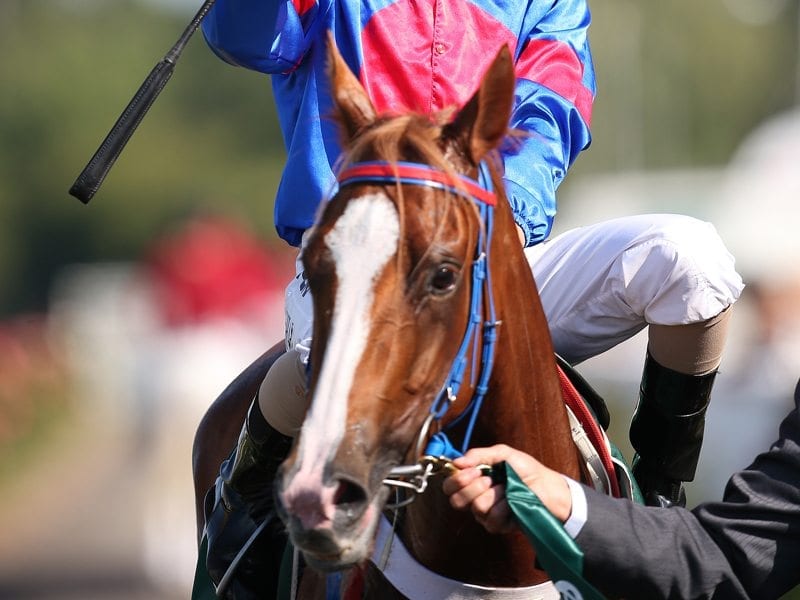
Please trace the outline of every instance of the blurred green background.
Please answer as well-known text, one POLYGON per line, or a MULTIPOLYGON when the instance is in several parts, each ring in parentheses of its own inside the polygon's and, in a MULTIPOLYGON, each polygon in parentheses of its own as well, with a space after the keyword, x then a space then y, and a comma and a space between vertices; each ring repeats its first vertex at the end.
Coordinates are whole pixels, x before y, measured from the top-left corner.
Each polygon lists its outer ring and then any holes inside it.
MULTIPOLYGON (((67 350, 40 332, 48 329, 55 284, 76 265, 136 264, 156 240, 181 226, 192 214, 219 213, 245 225, 251 234, 285 261, 272 226, 272 200, 284 156, 267 77, 228 66, 214 56, 197 33, 184 53, 171 80, 131 140, 94 200, 86 207, 66 192, 154 64, 170 48, 201 2, 157 0, 0 0, 0 351, 0 408, 0 489, 12 490, 66 448, 73 448, 91 432, 75 427, 85 400, 67 350)), ((750 132, 769 117, 797 106, 800 89, 800 10, 795 0, 678 0, 648 3, 623 0, 593 0, 591 36, 599 90, 593 117, 593 146, 581 156, 562 187, 562 198, 582 198, 571 191, 597 178, 618 173, 724 169, 750 132)), ((118 588, 127 588, 128 597, 182 597, 181 585, 146 583, 148 568, 137 566, 133 576, 121 566, 113 577, 89 576, 38 588, 30 583, 36 577, 0 571, 0 597, 84 597, 124 597, 118 588)), ((52 473, 47 471, 11 498, 24 505, 30 489, 43 491, 52 473)), ((90 441, 86 452, 58 471, 68 478, 94 450, 90 441)), ((42 501, 42 511, 64 510, 64 503, 42 501)), ((0 546, 0 563, 12 553, 10 542, 0 546)), ((189 436, 181 459, 188 472, 189 436)), ((118 544, 140 546, 119 534, 118 544)), ((120 485, 119 481, 95 484, 103 489, 120 485)), ((219 389, 208 389, 206 403, 215 397, 219 389)), ((568 212, 581 213, 577 199, 568 212)), ((139 561, 135 551, 124 560, 139 561)), ((634 380, 640 365, 630 368, 634 380)), ((92 305, 91 294, 80 301, 92 305)), ((116 513, 117 524, 128 517, 116 513)))

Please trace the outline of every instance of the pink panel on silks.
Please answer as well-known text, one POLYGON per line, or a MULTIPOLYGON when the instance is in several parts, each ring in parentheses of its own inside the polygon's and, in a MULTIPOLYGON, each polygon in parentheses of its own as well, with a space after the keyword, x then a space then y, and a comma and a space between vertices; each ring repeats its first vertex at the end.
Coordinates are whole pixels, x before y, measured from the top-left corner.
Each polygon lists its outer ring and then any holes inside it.
POLYGON ((464 104, 476 90, 484 73, 503 45, 507 45, 513 53, 517 44, 516 36, 502 24, 480 8, 468 2, 446 2, 401 0, 377 11, 363 30, 362 39, 364 63, 359 77, 378 111, 400 114, 410 111, 427 113, 464 104))

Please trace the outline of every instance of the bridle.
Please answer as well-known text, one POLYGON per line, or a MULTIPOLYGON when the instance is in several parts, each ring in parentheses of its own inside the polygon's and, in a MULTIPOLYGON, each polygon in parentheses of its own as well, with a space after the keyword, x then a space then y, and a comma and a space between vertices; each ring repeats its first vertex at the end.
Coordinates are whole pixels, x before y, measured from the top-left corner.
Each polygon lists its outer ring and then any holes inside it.
POLYGON ((484 162, 480 164, 478 181, 462 175, 453 175, 426 164, 409 162, 370 161, 351 164, 338 175, 339 188, 360 183, 369 183, 420 186, 443 190, 475 202, 480 216, 480 227, 473 255, 470 285, 470 312, 463 338, 444 384, 434 400, 417 438, 415 451, 418 461, 414 464, 395 466, 382 482, 386 485, 409 490, 414 493, 405 500, 398 502, 395 507, 407 504, 427 488, 429 477, 437 473, 453 471, 452 460, 466 451, 487 390, 494 360, 497 325, 489 265, 489 255, 492 238, 495 206, 497 202, 488 168, 484 162), (473 394, 465 409, 444 427, 439 424, 457 398, 467 369, 471 366, 473 394), (464 420, 466 425, 460 449, 455 447, 446 433, 464 420), (436 425, 439 430, 429 438, 429 432, 436 425))

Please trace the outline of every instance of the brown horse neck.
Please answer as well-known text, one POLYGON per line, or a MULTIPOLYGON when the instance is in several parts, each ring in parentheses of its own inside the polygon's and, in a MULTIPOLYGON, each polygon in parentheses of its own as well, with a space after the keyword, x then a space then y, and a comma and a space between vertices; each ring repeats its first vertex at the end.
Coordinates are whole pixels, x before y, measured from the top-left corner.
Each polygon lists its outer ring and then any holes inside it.
POLYGON ((487 414, 483 422, 492 428, 486 432, 488 442, 501 442, 531 454, 546 465, 576 479, 582 477, 580 458, 572 439, 568 415, 564 404, 550 332, 531 270, 518 239, 510 208, 506 202, 498 202, 496 218, 497 231, 492 248, 491 275, 495 292, 494 301, 500 325, 490 394, 484 403, 487 414))
POLYGON ((504 330, 498 336, 497 356, 503 358, 495 362, 492 388, 484 403, 485 416, 483 416, 485 443, 481 440, 482 445, 490 443, 504 443, 530 454, 549 467, 580 481, 582 474, 581 462, 572 438, 568 414, 564 402, 553 349, 550 344, 549 331, 543 319, 531 320, 529 313, 515 309, 502 316, 504 330), (526 329, 535 329, 535 336, 519 335, 526 329))
MULTIPOLYGON (((576 479, 581 478, 581 468, 577 451, 572 440, 568 418, 562 397, 550 335, 535 285, 512 225, 509 234, 507 214, 499 213, 500 239, 492 248, 492 277, 495 291, 494 302, 500 324, 490 388, 484 401, 471 443, 472 447, 504 443, 529 453, 547 465, 576 479)), ((416 558, 431 569, 450 578, 482 585, 509 587, 529 586, 546 581, 549 576, 534 568, 535 554, 528 540, 519 532, 501 536, 488 534, 473 518, 471 514, 451 510, 437 482, 408 509, 402 536, 416 558), (450 535, 433 543, 428 537, 433 521, 450 535)))

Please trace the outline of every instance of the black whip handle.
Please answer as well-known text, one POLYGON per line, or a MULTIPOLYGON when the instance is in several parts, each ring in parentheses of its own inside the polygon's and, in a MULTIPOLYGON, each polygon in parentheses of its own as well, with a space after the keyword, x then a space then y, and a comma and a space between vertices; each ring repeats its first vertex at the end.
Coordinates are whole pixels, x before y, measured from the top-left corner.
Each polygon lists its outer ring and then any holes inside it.
POLYGON ((171 76, 182 51, 215 1, 206 0, 200 8, 175 44, 160 62, 156 64, 118 119, 92 158, 70 188, 69 193, 85 204, 89 202, 95 194, 132 135, 171 76))
POLYGON ((139 124, 173 73, 175 65, 166 59, 157 63, 118 119, 89 162, 70 188, 69 193, 84 203, 88 203, 97 191, 116 160, 139 124))

